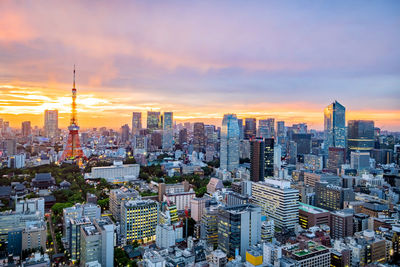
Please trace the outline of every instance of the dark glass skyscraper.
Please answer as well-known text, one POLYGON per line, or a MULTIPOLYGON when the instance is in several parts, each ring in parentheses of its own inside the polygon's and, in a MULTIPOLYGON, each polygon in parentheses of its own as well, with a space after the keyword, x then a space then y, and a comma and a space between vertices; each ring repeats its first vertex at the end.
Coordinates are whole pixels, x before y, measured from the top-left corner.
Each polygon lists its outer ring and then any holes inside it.
POLYGON ((299 155, 310 154, 311 148, 311 134, 302 133, 298 133, 296 134, 292 134, 292 139, 297 145, 297 155, 299 155))
POLYGON ((274 138, 265 138, 264 144, 265 142, 264 159, 264 165, 265 169, 264 174, 265 177, 273 177, 274 175, 274 138))
POLYGON ((128 124, 126 124, 121 127, 121 142, 124 143, 128 141, 129 139, 129 134, 130 130, 128 124))
POLYGON ((334 147, 345 148, 346 144, 345 116, 345 107, 336 101, 335 101, 324 109, 324 128, 325 140, 324 147, 327 152, 329 147, 334 147))
POLYGON ((250 144, 250 180, 256 182, 265 180, 264 179, 264 173, 265 167, 264 162, 265 144, 263 139, 262 138, 258 138, 256 139, 251 141, 250 144))
POLYGON ((257 131, 256 124, 256 119, 254 118, 246 118, 245 121, 244 135, 244 139, 248 139, 247 140, 254 138, 256 135, 256 129, 257 131))
POLYGON ((205 150, 206 141, 206 137, 205 132, 204 123, 200 122, 195 122, 194 125, 193 132, 194 130, 193 137, 193 147, 196 152, 203 152, 204 148, 205 150))
POLYGON ((350 154, 352 150, 353 151, 371 151, 374 147, 374 121, 366 120, 349 120, 348 123, 348 149, 350 154))

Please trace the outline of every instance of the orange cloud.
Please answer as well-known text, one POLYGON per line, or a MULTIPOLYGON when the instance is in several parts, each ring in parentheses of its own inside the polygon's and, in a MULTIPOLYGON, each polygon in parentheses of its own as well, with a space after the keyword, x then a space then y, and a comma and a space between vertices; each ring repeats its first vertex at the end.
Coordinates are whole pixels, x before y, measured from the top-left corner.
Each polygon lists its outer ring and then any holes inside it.
MULTIPOLYGON (((195 106, 187 104, 148 102, 147 99, 157 99, 156 95, 147 94, 121 93, 80 92, 78 88, 78 122, 82 128, 105 126, 117 129, 122 125, 131 122, 131 111, 143 111, 143 120, 146 120, 146 110, 174 111, 174 120, 178 122, 189 121, 193 122, 200 121, 220 125, 224 114, 231 112, 236 113, 239 118, 253 117, 258 119, 273 118, 285 121, 288 126, 293 123, 306 122, 310 128, 323 129, 323 115, 322 108, 315 104, 302 102, 282 103, 260 103, 252 105, 236 104, 203 105, 195 106)), ((12 127, 19 128, 22 121, 31 120, 33 125, 43 126, 43 113, 45 109, 59 109, 60 126, 65 128, 69 124, 69 119, 71 99, 69 90, 48 88, 6 85, 0 86, 0 90, 2 97, 0 104, 0 117, 10 121, 12 127)), ((349 110, 346 114, 347 120, 358 119, 365 119, 374 120, 377 127, 389 130, 395 130, 400 128, 400 110, 349 110)), ((56 88, 68 88, 68 85, 58 84, 56 88)))

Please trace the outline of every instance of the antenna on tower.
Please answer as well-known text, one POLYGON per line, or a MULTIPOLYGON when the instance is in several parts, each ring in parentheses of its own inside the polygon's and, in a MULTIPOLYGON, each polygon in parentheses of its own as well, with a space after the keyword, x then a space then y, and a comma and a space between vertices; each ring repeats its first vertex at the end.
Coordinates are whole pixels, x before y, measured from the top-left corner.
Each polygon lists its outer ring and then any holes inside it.
POLYGON ((73 77, 73 88, 75 88, 75 65, 74 63, 73 77))

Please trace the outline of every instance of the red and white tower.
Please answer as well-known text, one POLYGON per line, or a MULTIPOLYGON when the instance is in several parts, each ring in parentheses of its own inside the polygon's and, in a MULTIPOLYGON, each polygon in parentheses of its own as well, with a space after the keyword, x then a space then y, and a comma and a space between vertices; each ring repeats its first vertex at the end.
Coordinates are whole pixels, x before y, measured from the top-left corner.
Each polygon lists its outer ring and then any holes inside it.
POLYGON ((79 126, 77 125, 76 98, 75 77, 75 67, 74 65, 73 76, 72 101, 72 110, 70 126, 68 127, 69 133, 67 143, 60 159, 60 161, 71 160, 86 159, 80 144, 79 133, 79 126))

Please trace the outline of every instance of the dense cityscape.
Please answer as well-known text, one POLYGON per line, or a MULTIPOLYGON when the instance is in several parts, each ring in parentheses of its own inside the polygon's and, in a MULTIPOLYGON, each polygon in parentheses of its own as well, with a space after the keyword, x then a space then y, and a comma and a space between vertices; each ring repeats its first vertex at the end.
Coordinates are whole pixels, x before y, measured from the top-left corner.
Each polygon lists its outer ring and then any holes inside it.
POLYGON ((146 128, 140 112, 133 112, 131 125, 125 124, 117 131, 103 127, 82 131, 78 125, 76 106, 75 69, 74 69, 71 121, 67 131, 58 128, 58 110, 44 110, 44 127, 32 127, 30 121, 22 122, 21 128, 11 128, 8 121, 0 119, 2 160, 0 196, 2 202, 0 215, 1 253, 2 266, 48 266, 53 265, 108 266, 376 266, 400 263, 400 211, 399 196, 400 132, 381 131, 371 120, 349 120, 346 125, 346 108, 336 100, 323 109, 324 131, 309 129, 306 123, 289 125, 274 119, 239 118, 234 114, 225 114, 220 127, 201 122, 178 124, 173 120, 173 112, 147 111, 146 128))
POLYGON ((127 0, 105 1, 23 1, 1 0, 0 8, 0 267, 41 267, 64 266, 97 267, 392 267, 400 265, 400 0, 365 1, 361 0, 339 1, 143 1, 127 0))

